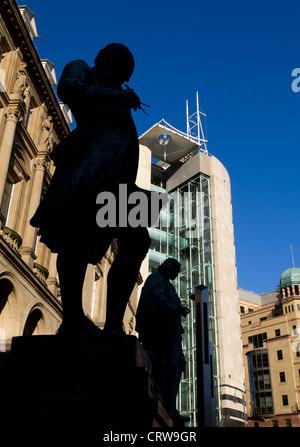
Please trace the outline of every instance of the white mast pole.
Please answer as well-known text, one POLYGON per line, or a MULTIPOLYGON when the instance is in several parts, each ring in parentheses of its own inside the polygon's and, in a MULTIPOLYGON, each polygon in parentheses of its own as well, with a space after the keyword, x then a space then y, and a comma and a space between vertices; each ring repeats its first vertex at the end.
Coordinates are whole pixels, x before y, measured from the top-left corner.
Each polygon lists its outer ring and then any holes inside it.
POLYGON ((198 90, 196 93, 197 112, 197 125, 198 139, 198 143, 200 147, 201 141, 200 124, 200 118, 199 107, 199 103, 198 90))
POLYGON ((187 135, 190 136, 190 132, 189 119, 189 113, 188 100, 186 100, 186 114, 187 130, 187 135))

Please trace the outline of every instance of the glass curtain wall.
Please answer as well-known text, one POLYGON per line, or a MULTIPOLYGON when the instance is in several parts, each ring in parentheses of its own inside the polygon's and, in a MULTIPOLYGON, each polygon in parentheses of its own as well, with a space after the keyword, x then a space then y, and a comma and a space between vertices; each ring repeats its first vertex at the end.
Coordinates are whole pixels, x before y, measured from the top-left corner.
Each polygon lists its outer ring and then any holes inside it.
POLYGON ((247 353, 248 361, 250 385, 251 397, 251 410, 252 416, 267 414, 274 414, 274 410, 273 401, 271 379, 268 349, 256 349, 258 350, 247 353))
MULTIPOLYGON (((149 253, 150 272, 155 271, 159 264, 168 257, 175 257, 181 264, 181 271, 174 283, 183 305, 189 307, 191 311, 188 317, 182 319, 184 329, 183 340, 183 348, 187 363, 186 370, 182 376, 178 397, 178 408, 181 414, 190 416, 190 426, 197 426, 197 382, 196 359, 196 315, 194 303, 191 298, 197 286, 204 285, 208 287, 209 293, 209 325, 210 337, 214 350, 214 370, 216 391, 215 395, 217 407, 219 407, 219 390, 218 367, 215 302, 214 295, 213 262, 211 228, 209 177, 199 173, 198 176, 188 181, 173 191, 169 193, 169 207, 161 212, 160 219, 158 226, 150 229, 150 235, 152 239, 152 243, 149 253)), ((165 192, 165 185, 162 179, 153 178, 152 189, 161 192, 165 192)))
MULTIPOLYGON (((151 239, 151 245, 149 251, 149 272, 151 273, 157 270, 157 267, 169 256, 170 250, 170 245, 172 246, 174 242, 171 235, 169 235, 167 229, 168 223, 171 217, 170 214, 169 209, 166 208, 161 210, 160 215, 157 226, 149 228, 149 232, 151 239)), ((162 186, 151 184, 151 191, 161 192, 165 193, 166 191, 162 186)))

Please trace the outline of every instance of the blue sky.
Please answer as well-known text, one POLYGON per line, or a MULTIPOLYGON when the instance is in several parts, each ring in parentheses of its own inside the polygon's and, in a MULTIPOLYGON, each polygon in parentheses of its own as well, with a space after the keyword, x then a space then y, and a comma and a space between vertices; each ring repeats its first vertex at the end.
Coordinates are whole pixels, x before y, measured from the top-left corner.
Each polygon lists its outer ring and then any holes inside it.
POLYGON ((299 227, 300 215, 299 192, 300 154, 300 94, 292 90, 292 70, 300 66, 300 35, 299 30, 300 2, 295 0, 254 0, 250 1, 230 0, 132 0, 88 1, 68 0, 61 1, 20 0, 17 4, 26 4, 35 14, 38 31, 45 41, 34 40, 40 56, 54 62, 58 79, 65 64, 73 59, 81 58, 91 65, 99 49, 111 42, 121 42, 127 45, 135 56, 136 68, 129 84, 146 104, 152 105, 147 117, 141 110, 133 113, 139 136, 162 118, 181 130, 186 131, 185 102, 189 100, 190 107, 194 106, 198 90, 201 109, 207 114, 206 123, 209 152, 218 158, 228 170, 231 179, 233 214, 239 287, 259 293, 274 290, 279 283, 281 273, 292 266, 290 247, 292 243, 296 267, 300 265, 300 236, 299 227))

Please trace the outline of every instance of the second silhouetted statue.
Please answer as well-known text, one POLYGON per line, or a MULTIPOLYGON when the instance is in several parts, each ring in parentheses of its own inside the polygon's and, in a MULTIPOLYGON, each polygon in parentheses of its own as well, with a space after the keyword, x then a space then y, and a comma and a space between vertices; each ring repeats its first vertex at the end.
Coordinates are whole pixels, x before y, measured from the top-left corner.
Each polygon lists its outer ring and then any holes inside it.
POLYGON ((181 301, 174 287, 170 281, 175 279, 180 271, 180 264, 175 258, 167 258, 158 268, 157 272, 153 273, 148 277, 142 290, 137 312, 136 321, 136 328, 139 333, 139 337, 144 347, 152 356, 153 375, 163 395, 163 404, 176 426, 188 421, 190 417, 185 417, 180 414, 176 408, 176 398, 178 391, 181 375, 185 369, 186 363, 182 347, 182 339, 183 329, 181 323, 181 317, 185 316, 189 313, 189 309, 181 304, 181 301))
POLYGON ((129 194, 137 189, 136 180, 139 156, 139 146, 137 134, 130 110, 140 108, 140 99, 131 89, 125 89, 121 86, 131 77, 134 67, 134 59, 128 48, 121 44, 112 43, 108 45, 97 54, 94 67, 90 67, 82 60, 75 60, 65 66, 57 90, 59 98, 69 106, 76 120, 77 128, 55 147, 51 155, 56 167, 55 172, 47 192, 31 221, 31 225, 38 228, 41 239, 54 253, 58 253, 57 264, 63 309, 63 320, 58 333, 65 334, 96 332, 100 330, 84 315, 82 304, 82 291, 87 264, 96 264, 103 258, 114 238, 117 242, 117 255, 110 269, 107 282, 107 311, 105 329, 121 332, 124 312, 138 276, 140 266, 150 246, 149 234, 145 227, 112 227, 100 228, 96 223, 96 196, 102 191, 111 191, 118 200, 119 184, 125 184, 129 194))

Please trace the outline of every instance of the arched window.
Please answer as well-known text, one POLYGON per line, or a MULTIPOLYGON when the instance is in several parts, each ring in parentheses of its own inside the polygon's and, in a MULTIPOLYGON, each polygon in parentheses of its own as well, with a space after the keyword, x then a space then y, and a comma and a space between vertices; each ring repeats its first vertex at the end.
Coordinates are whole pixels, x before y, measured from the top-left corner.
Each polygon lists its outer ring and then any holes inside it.
POLYGON ((0 280, 0 315, 1 315, 8 302, 8 299, 11 294, 13 291, 13 286, 11 282, 7 279, 6 280, 5 278, 0 280))
POLYGON ((23 333, 24 336, 39 335, 43 334, 44 332, 44 318, 42 313, 40 309, 39 308, 35 308, 30 312, 26 321, 23 333))
POLYGON ((9 279, 5 278, 1 278, 0 281, 0 351, 5 352, 10 350, 11 340, 12 336, 17 335, 16 331, 18 316, 15 293, 14 288, 12 283, 9 279))

